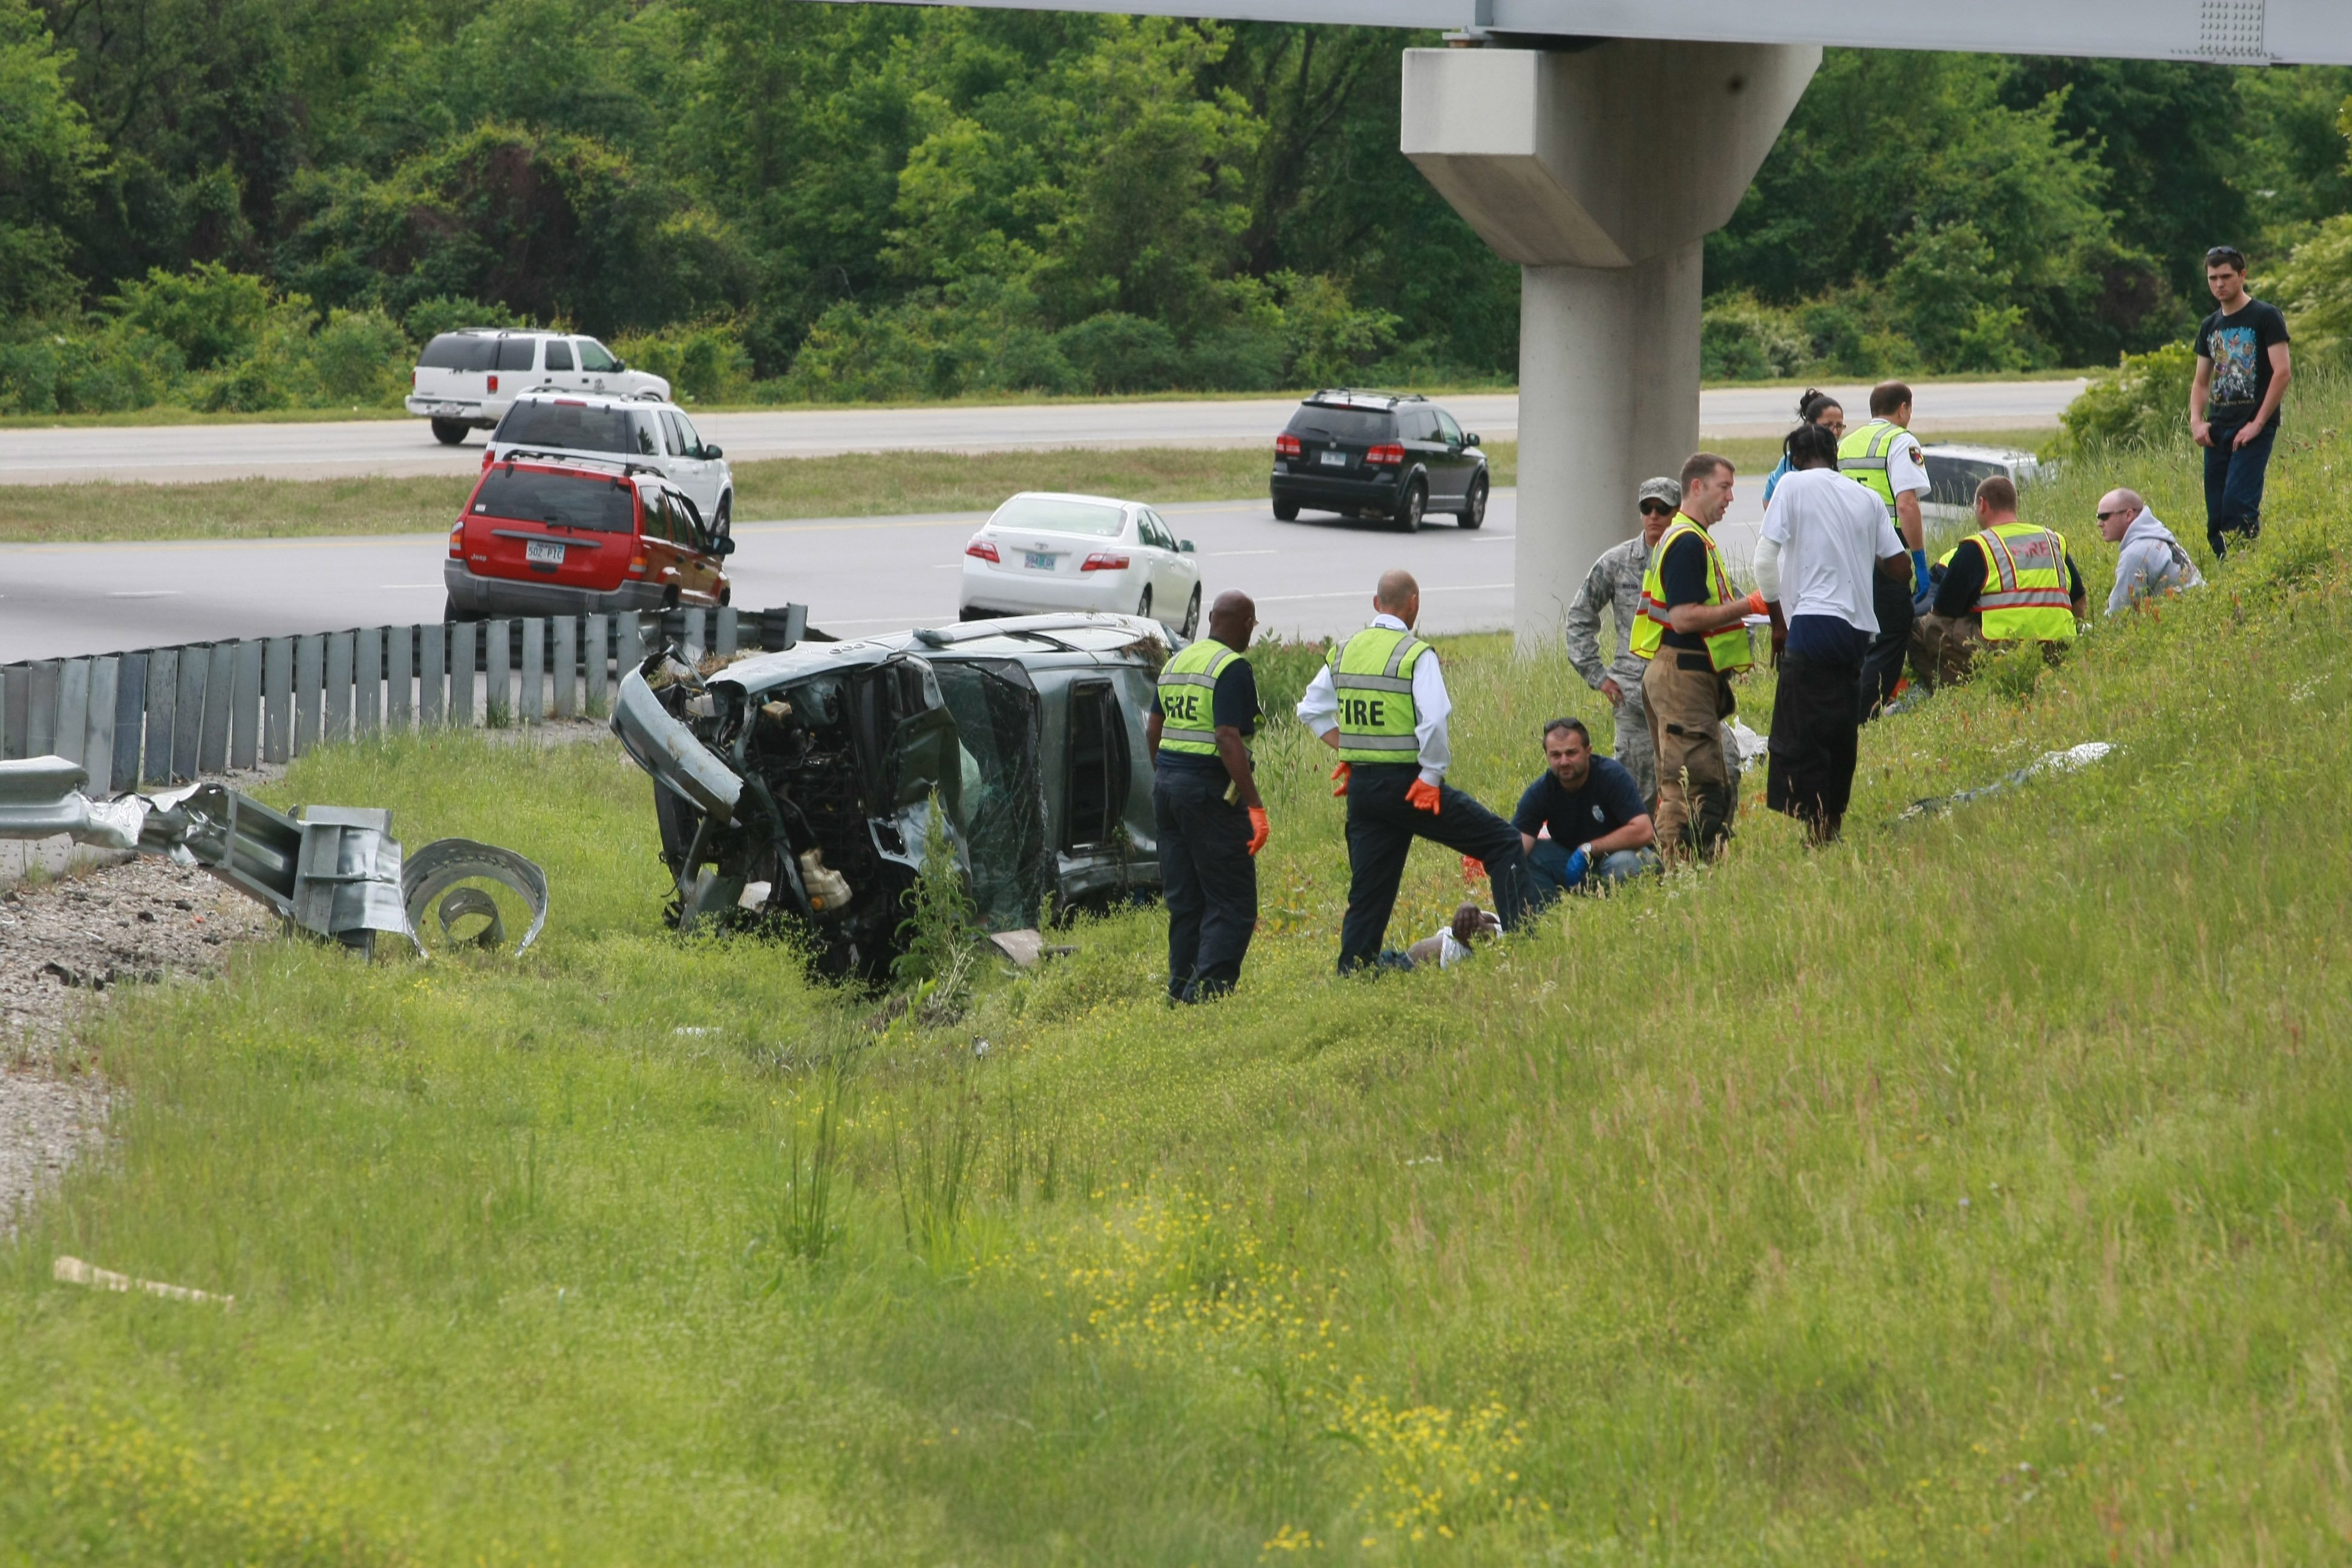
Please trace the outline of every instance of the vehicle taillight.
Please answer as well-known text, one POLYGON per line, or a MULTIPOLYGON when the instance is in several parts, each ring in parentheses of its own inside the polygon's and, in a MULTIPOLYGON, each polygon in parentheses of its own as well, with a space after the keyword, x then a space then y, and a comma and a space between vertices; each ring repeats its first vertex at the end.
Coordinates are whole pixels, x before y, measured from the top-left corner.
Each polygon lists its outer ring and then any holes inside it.
POLYGON ((1375 466, 1398 466, 1403 462, 1405 455, 1402 444, 1389 443, 1371 447, 1367 453, 1367 463, 1375 466))
POLYGON ((499 378, 496 374, 492 374, 488 376, 488 392, 496 393, 499 389, 499 378))
POLYGON ((414 368, 412 371, 412 391, 415 391, 418 384, 419 376, 419 372, 414 368))
POLYGON ((1000 552, 992 542, 984 538, 976 537, 968 544, 965 554, 996 563, 1001 563, 1000 552))
POLYGON ((449 535, 448 554, 451 558, 461 558, 463 554, 464 524, 462 521, 452 528, 449 535))
POLYGON ((1276 437, 1275 447, 1277 457, 1297 458, 1303 456, 1303 446, 1297 436, 1284 431, 1276 437))
POLYGON ((1108 571, 1124 571, 1130 565, 1129 556, 1105 552, 1097 552, 1087 555, 1081 565, 1080 572, 1108 571))
POLYGON ((486 447, 481 465, 482 469, 486 471, 490 468, 494 460, 493 449, 486 447))
POLYGON ((643 549, 643 540, 639 539, 635 552, 631 556, 627 568, 628 574, 635 576, 643 576, 646 574, 648 567, 647 558, 643 549))

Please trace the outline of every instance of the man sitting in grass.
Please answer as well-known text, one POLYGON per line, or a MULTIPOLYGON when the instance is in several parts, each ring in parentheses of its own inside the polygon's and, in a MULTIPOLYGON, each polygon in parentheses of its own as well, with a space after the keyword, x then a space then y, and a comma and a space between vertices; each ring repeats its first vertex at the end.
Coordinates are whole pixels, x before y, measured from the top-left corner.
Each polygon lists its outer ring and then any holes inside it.
POLYGON ((1594 755, 1587 726, 1574 718, 1556 718, 1548 723, 1542 735, 1547 768, 1524 792, 1514 816, 1527 857, 1529 903, 1540 909, 1564 891, 1593 891, 1659 868, 1654 820, 1630 772, 1612 758, 1594 755))
POLYGON ((2127 609, 2143 600, 2172 594, 2204 584, 2201 573, 2173 534, 2147 507, 2142 496, 2128 488, 2118 488, 2105 494, 2095 512, 2103 539, 2120 545, 2115 584, 2105 608, 2107 616, 2127 609))

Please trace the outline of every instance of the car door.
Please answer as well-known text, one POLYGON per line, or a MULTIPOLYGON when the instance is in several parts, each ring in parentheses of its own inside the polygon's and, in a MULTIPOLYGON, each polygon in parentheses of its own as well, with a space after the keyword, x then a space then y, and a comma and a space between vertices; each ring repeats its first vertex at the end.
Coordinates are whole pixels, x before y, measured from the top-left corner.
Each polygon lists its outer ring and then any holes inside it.
POLYGON ((1457 482, 1439 434, 1435 412, 1425 406, 1412 406, 1399 409, 1400 437, 1406 449, 1408 464, 1421 467, 1428 484, 1428 505, 1433 509, 1458 499, 1457 482))
POLYGON ((573 340, 583 390, 602 392, 609 390, 620 392, 618 363, 604 346, 593 338, 581 337, 573 340))
POLYGON ((717 526, 719 504, 727 489, 727 469, 713 450, 703 439, 688 416, 681 410, 670 410, 684 438, 686 452, 697 466, 697 481, 688 487, 705 518, 717 526))
POLYGON ((719 601, 722 564, 716 552, 713 534, 688 496, 677 489, 666 489, 667 503, 672 517, 672 538, 679 546, 682 592, 713 605, 719 601))
POLYGON ((544 341, 541 379, 544 384, 560 391, 578 391, 585 389, 585 382, 580 373, 571 339, 551 338, 544 341))
POLYGON ((1444 449, 1444 458, 1453 475, 1446 488, 1450 497, 1465 498, 1479 468, 1473 449, 1469 447, 1460 426, 1451 415, 1441 408, 1432 411, 1435 419, 1437 441, 1444 449))
POLYGON ((671 479, 694 500, 697 510, 706 521, 715 518, 718 498, 708 476, 710 466, 700 458, 700 445, 680 413, 668 407, 657 410, 666 452, 665 467, 671 479))
POLYGON ((1179 552, 1175 537, 1162 518, 1148 510, 1142 514, 1148 524, 1149 537, 1156 553, 1153 571, 1155 616, 1171 626, 1181 626, 1192 584, 1188 560, 1179 552))

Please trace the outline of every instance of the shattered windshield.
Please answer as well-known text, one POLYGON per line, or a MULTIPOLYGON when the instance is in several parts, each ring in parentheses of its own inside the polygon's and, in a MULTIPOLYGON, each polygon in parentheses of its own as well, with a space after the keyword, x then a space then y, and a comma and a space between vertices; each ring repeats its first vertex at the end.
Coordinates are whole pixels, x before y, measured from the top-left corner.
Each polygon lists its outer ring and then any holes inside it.
POLYGON ((962 811, 960 825, 970 858, 974 899, 985 927, 995 931, 1034 926, 1050 882, 1043 796, 1037 773, 1037 701, 1025 672, 1010 661, 939 660, 932 667, 943 699, 955 721, 962 752, 962 811))
POLYGON ((1013 498, 1001 506, 989 521, 992 527, 1113 538, 1119 536, 1124 525, 1124 510, 1118 507, 1089 502, 1026 496, 1013 498))

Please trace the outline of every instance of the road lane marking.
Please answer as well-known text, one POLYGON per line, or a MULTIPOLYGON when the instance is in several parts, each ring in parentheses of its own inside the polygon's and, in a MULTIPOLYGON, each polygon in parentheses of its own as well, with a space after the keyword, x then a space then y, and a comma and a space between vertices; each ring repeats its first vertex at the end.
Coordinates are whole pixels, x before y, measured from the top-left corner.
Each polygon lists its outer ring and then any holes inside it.
POLYGON ((1258 549, 1256 550, 1238 550, 1210 552, 1204 553, 1211 558, 1220 558, 1244 556, 1269 555, 1280 553, 1276 549, 1258 549))
POLYGON ((167 596, 185 596, 183 590, 158 590, 120 591, 109 593, 108 597, 117 599, 145 599, 167 596))

